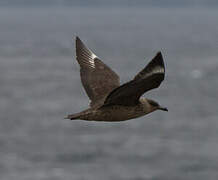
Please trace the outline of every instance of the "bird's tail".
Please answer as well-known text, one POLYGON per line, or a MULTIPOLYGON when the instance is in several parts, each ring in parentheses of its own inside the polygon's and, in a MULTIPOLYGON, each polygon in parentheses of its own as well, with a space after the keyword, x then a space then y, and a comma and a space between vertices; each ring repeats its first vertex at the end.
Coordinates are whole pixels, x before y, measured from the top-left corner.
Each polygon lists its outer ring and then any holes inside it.
POLYGON ((80 113, 74 113, 76 114, 71 114, 65 117, 64 118, 64 119, 68 119, 72 120, 79 119, 80 115, 80 113))

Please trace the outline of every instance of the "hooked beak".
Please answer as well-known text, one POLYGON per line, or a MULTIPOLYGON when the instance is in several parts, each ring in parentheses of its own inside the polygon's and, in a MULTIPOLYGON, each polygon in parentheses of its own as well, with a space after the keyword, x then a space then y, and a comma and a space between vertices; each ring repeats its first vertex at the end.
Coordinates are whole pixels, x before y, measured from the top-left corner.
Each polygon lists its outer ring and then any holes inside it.
POLYGON ((169 110, 165 107, 159 106, 159 108, 158 109, 163 111, 167 111, 169 110))

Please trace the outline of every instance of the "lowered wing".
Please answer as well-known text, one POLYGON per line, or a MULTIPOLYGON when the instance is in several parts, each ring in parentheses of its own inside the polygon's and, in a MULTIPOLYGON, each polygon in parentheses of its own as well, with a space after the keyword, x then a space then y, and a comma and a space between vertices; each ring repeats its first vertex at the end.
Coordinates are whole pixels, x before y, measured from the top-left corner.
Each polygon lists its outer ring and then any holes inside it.
POLYGON ((159 87, 159 86, 164 79, 165 73, 165 69, 163 59, 161 52, 158 52, 156 55, 146 67, 134 77, 134 79, 113 90, 107 97, 104 103, 104 106, 111 105, 118 105, 131 106, 136 105, 139 101, 140 96, 144 94, 146 92, 152 89, 159 87))

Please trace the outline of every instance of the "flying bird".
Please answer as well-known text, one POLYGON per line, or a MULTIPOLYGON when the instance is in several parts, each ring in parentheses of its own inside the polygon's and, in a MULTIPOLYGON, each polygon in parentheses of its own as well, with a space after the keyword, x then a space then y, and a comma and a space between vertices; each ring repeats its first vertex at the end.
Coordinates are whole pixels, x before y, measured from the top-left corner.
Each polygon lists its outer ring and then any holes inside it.
POLYGON ((131 119, 140 117, 157 110, 169 111, 166 107, 163 107, 153 100, 147 98, 141 97, 144 93, 148 91, 159 87, 165 76, 165 68, 161 52, 158 52, 154 58, 149 62, 147 66, 142 70, 130 81, 122 85, 120 83, 119 76, 109 67, 105 64, 89 49, 85 45, 77 36, 76 39, 76 58, 80 66, 80 74, 82 83, 87 94, 90 100, 90 108, 78 113, 68 115, 65 119, 75 120, 77 119, 91 121, 99 121, 114 122, 123 121, 131 119))

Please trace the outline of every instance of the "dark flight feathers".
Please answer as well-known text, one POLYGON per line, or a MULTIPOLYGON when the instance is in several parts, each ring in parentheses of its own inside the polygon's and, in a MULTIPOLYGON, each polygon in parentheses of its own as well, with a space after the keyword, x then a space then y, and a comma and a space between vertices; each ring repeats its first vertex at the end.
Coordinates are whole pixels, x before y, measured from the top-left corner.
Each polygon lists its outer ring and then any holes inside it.
POLYGON ((146 92, 152 89, 159 87, 159 86, 164 79, 165 71, 162 55, 159 51, 157 54, 147 66, 140 72, 136 75, 134 79, 128 82, 113 90, 107 97, 105 101, 104 106, 111 105, 115 105, 133 106, 137 104, 140 97, 142 95, 146 92))
POLYGON ((134 79, 120 86, 119 80, 119 76, 100 60, 92 51, 88 49, 78 37, 76 37, 76 54, 77 60, 80 65, 80 69, 81 79, 83 85, 91 101, 91 107, 107 106, 112 105, 117 105, 132 106, 137 104, 139 99, 141 95, 150 90, 158 87, 164 79, 165 69, 163 60, 161 52, 158 52, 157 54, 145 68, 134 77, 134 79))
POLYGON ((78 62, 80 65, 80 72, 81 80, 85 90, 91 101, 90 105, 93 107, 98 105, 103 104, 104 101, 107 95, 114 89, 120 86, 119 77, 117 74, 101 61, 92 51, 88 49, 78 37, 76 37, 76 58, 78 62))

